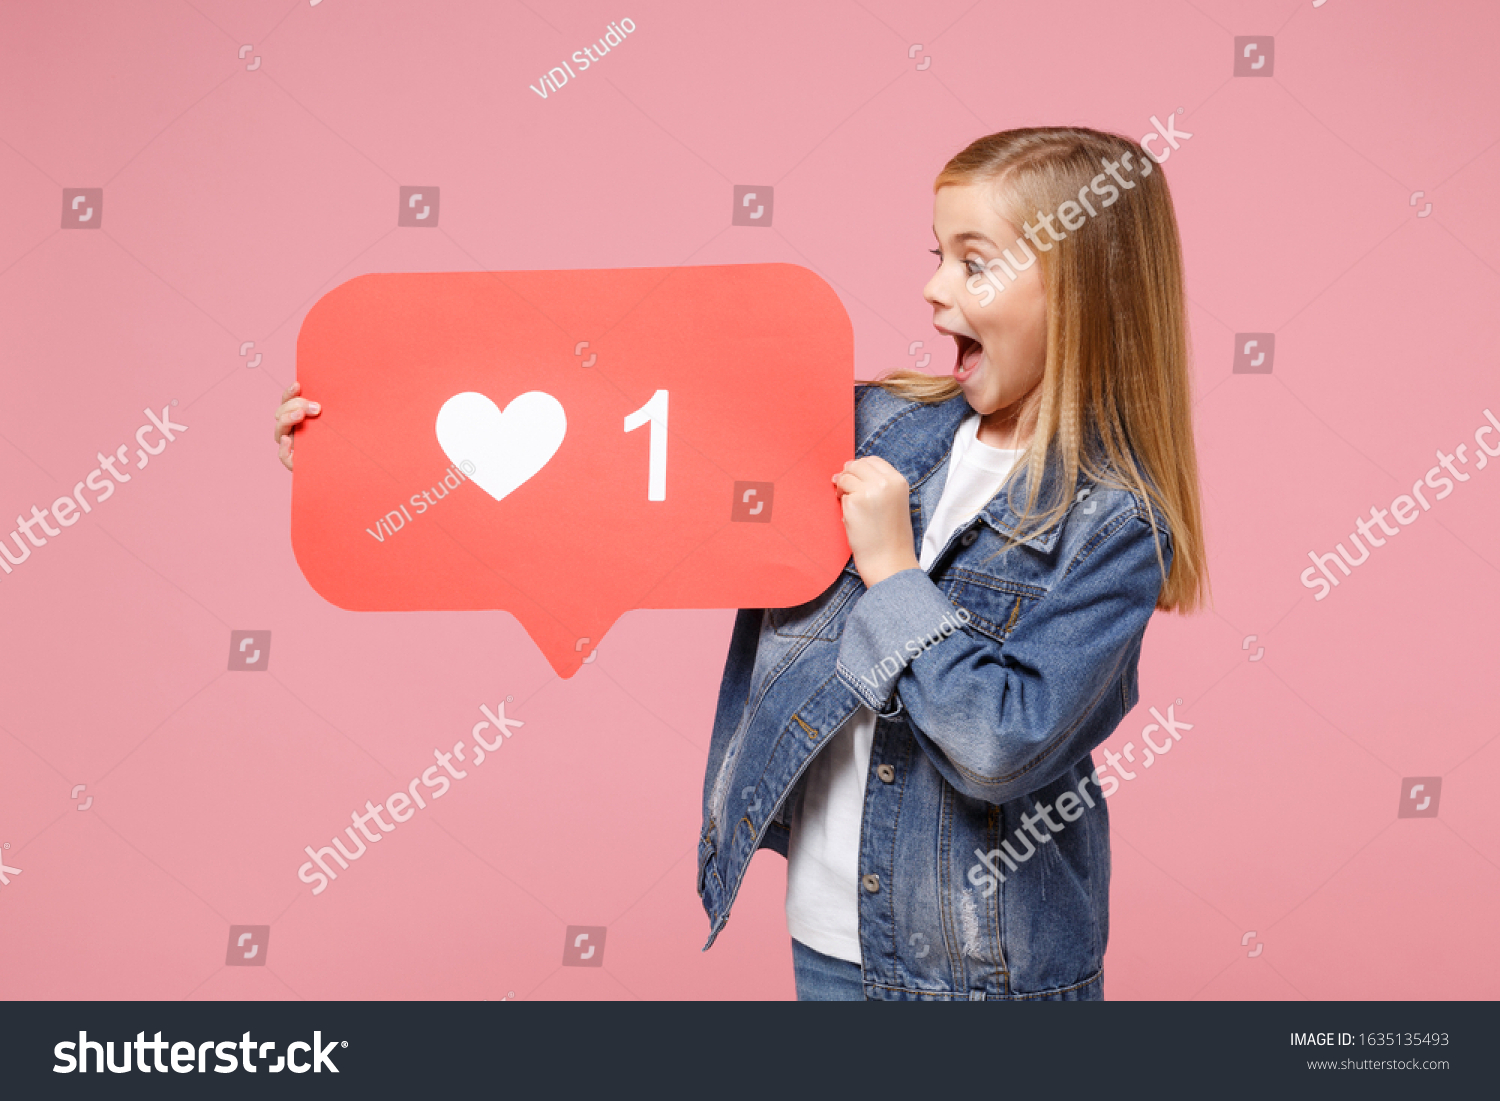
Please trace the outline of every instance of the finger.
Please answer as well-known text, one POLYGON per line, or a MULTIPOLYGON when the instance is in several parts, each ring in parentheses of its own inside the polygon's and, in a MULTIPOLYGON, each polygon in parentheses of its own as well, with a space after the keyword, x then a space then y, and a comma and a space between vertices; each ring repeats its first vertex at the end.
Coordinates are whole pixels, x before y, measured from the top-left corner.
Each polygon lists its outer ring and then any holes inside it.
POLYGON ((296 396, 283 401, 277 408, 278 415, 289 409, 301 409, 309 415, 316 416, 321 412, 320 403, 300 396, 296 396))
POLYGON ((280 408, 275 416, 274 433, 273 438, 279 440, 294 430, 295 426, 303 420, 305 415, 303 408, 296 403, 304 399, 293 399, 295 400, 280 408))
POLYGON ((864 460, 854 460, 845 463, 844 468, 834 475, 835 479, 846 478, 857 484, 864 480, 865 469, 858 465, 864 460))
POLYGON ((294 381, 284 392, 282 396, 282 402, 284 403, 291 398, 300 392, 300 381, 294 381))
POLYGON ((321 408, 319 404, 300 397, 291 400, 278 408, 276 415, 277 425, 286 425, 300 423, 304 418, 320 416, 321 408))
POLYGON ((909 490, 909 484, 904 475, 887 461, 877 456, 869 456, 855 461, 848 472, 873 490, 901 487, 909 490))
POLYGON ((899 481, 905 483, 905 478, 895 467, 882 457, 871 455, 855 461, 852 472, 867 480, 880 483, 899 481))
POLYGON ((279 458, 282 463, 289 471, 293 469, 293 450, 291 437, 289 435, 282 438, 279 450, 279 458))
POLYGON ((845 472, 859 483, 871 489, 884 485, 894 477, 900 478, 900 474, 878 457, 871 456, 854 460, 846 464, 845 472))

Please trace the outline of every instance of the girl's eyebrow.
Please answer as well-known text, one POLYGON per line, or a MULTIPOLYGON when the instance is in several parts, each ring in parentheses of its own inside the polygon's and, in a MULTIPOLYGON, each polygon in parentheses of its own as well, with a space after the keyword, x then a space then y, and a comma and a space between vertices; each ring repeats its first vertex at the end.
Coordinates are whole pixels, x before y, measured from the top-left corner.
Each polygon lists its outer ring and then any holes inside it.
MULTIPOLYGON (((978 233, 973 229, 966 229, 961 233, 956 233, 953 237, 954 241, 962 245, 966 242, 982 242, 992 248, 996 248, 996 244, 982 233, 978 233)), ((938 237, 939 245, 942 245, 942 238, 938 236, 938 228, 933 225, 933 237, 938 237)))

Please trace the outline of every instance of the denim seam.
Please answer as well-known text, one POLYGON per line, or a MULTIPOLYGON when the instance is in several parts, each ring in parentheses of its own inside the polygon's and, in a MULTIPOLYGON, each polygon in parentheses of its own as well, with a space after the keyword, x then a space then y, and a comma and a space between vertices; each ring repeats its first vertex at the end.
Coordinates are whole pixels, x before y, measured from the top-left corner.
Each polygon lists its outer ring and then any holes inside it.
MULTIPOLYGON (((1094 921, 1088 923, 1094 927, 1094 950, 1103 961, 1106 944, 1106 937, 1100 926, 1100 861, 1090 860, 1088 873, 1089 885, 1089 908, 1094 916, 1094 921)), ((1110 841, 1109 834, 1104 834, 1103 841, 1095 841, 1095 845, 1104 850, 1104 864, 1109 865, 1110 853, 1110 841)), ((1109 912, 1109 886, 1104 884, 1104 912, 1109 912)), ((1089 827, 1093 833, 1101 832, 1099 822, 1090 822, 1089 827)))
MULTIPOLYGON (((1011 976, 1007 957, 1004 951, 1005 927, 1005 905, 1008 886, 1003 880, 999 886, 993 910, 997 927, 997 947, 1000 957, 1002 988, 1008 997, 1012 992, 1011 976)), ((1003 823, 1003 810, 997 817, 997 824, 993 847, 999 847, 1001 834, 1000 827, 1003 823)))
MULTIPOLYGON (((1102 967, 1087 978, 1071 985, 1041 991, 1007 994, 1001 1000, 1044 1000, 1088 986, 1102 979, 1102 967)), ((897 993, 967 999, 968 994, 957 990, 925 990, 870 981, 866 984, 874 988, 897 993)))
POLYGON ((1008 638, 1019 615, 1021 602, 1025 598, 1017 594, 1015 605, 1005 625, 1001 626, 986 617, 980 615, 965 605, 954 603, 961 608, 969 615, 969 622, 964 626, 972 626, 997 643, 1004 643, 1008 638))
MULTIPOLYGON (((770 619, 774 634, 781 638, 794 639, 809 639, 819 641, 838 641, 839 635, 826 635, 821 632, 830 625, 837 616, 837 612, 842 606, 842 602, 830 601, 829 606, 823 610, 813 622, 807 626, 805 632, 784 631, 777 623, 775 613, 792 609, 768 609, 767 613, 770 619)), ((852 575, 846 565, 835 580, 834 584, 841 584, 846 576, 858 576, 857 572, 852 575)))
POLYGON ((951 567, 945 574, 945 579, 966 583, 1008 594, 1039 599, 1043 598, 1050 592, 1047 588, 1003 578, 997 578, 959 567, 951 567))
MULTIPOLYGON (((938 908, 938 925, 942 932, 949 973, 951 977, 957 969, 955 965, 960 950, 956 944, 956 932, 953 927, 953 913, 950 905, 951 889, 947 870, 949 861, 941 854, 936 869, 938 884, 937 896, 938 908)), ((944 836, 952 837, 949 827, 949 808, 951 785, 940 786, 937 819, 938 838, 938 852, 943 855, 951 845, 944 845, 944 836)))
MULTIPOLYGON (((903 419, 918 412, 926 407, 919 403, 909 403, 888 418, 874 429, 868 439, 858 446, 858 450, 863 452, 866 457, 873 451, 874 445, 903 419)), ((929 469, 922 473, 915 483, 908 483, 911 491, 917 491, 948 458, 952 450, 951 438, 948 447, 943 454, 929 469)))
MULTIPOLYGON (((898 835, 902 802, 902 791, 898 790, 895 794, 897 799, 894 817, 890 829, 890 848, 888 856, 888 865, 891 870, 890 881, 886 888, 892 892, 890 907, 889 935, 893 960, 899 958, 899 949, 897 945, 897 928, 898 922, 896 902, 899 896, 895 893, 896 841, 898 835)), ((890 726, 887 722, 887 728, 882 737, 882 751, 891 742, 890 726)), ((864 823, 870 819, 864 815, 861 830, 863 834, 864 823)), ((891 785, 885 785, 881 780, 879 790, 891 785)), ((867 773, 866 782, 870 784, 870 775, 867 773)), ((872 761, 875 754, 872 746, 872 761)))
MULTIPOLYGON (((775 667, 767 671, 760 693, 755 699, 754 704, 746 713, 743 720, 743 729, 748 730, 766 697, 779 679, 796 661, 806 650, 813 640, 804 638, 796 643, 775 667)), ((848 592, 836 603, 839 608, 853 595, 854 587, 850 586, 848 592)), ((846 685, 853 688, 846 680, 846 685)))
POLYGON ((924 408, 920 403, 907 403, 873 429, 870 436, 859 446, 859 450, 863 450, 867 455, 872 451, 875 444, 895 426, 898 422, 924 408))
MULTIPOLYGON (((746 859, 735 878, 733 892, 722 898, 722 914, 726 920, 744 880, 744 873, 758 848, 760 836, 752 832, 750 850, 750 857, 746 859)), ((809 755, 790 782, 767 819, 767 824, 772 820, 811 762, 813 755, 809 755)), ((757 788, 764 782, 766 774, 765 770, 775 757, 792 723, 788 722, 781 727, 776 740, 767 756, 765 765, 756 782, 757 788)), ((823 691, 834 678, 830 676, 809 694, 809 698, 823 691)), ((732 834, 729 845, 733 846, 732 834)), ((714 873, 718 879, 716 867, 714 873)))
POLYGON ((862 682, 848 671, 841 661, 835 660, 835 676, 859 698, 862 703, 873 711, 878 711, 882 705, 882 701, 871 695, 867 695, 862 682))
POLYGON ((1077 565, 1098 550, 1108 539, 1131 519, 1140 519, 1137 512, 1121 514, 1093 535, 1076 554, 1065 570, 1060 581, 1065 581, 1077 565))
POLYGON ((782 625, 778 625, 775 613, 788 611, 792 609, 770 609, 773 632, 776 636, 786 639, 805 639, 815 641, 837 641, 838 635, 825 634, 821 632, 830 626, 832 617, 828 615, 828 609, 824 609, 813 622, 800 631, 785 630, 782 625))

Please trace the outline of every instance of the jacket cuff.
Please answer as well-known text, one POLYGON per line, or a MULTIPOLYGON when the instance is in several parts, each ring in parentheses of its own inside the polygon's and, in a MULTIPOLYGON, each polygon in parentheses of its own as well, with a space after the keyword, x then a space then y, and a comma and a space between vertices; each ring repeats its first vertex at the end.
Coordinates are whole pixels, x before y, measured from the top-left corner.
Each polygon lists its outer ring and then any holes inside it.
POLYGON ((949 636, 966 623, 968 616, 949 601, 921 568, 912 568, 893 574, 865 592, 850 612, 843 626, 836 671, 845 684, 873 711, 885 712, 900 675, 909 663, 927 647, 949 636))

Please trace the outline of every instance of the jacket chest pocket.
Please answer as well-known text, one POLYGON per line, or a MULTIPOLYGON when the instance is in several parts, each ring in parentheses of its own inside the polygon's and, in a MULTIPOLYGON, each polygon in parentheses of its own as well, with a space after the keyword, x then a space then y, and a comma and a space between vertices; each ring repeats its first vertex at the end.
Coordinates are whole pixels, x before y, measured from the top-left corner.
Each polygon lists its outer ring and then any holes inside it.
POLYGON ((1047 593, 1046 588, 962 569, 953 569, 945 580, 945 592, 951 602, 969 614, 969 626, 998 642, 1004 642, 1028 613, 1047 593))

